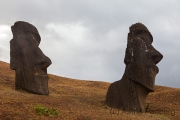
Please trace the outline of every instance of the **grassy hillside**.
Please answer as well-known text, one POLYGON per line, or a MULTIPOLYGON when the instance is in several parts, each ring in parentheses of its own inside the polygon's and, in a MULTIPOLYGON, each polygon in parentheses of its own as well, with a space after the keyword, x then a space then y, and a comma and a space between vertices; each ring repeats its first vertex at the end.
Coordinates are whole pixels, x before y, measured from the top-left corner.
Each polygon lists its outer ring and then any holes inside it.
POLYGON ((110 83, 105 82, 89 81, 80 80, 67 78, 53 75, 49 74, 49 87, 50 95, 46 96, 39 95, 33 94, 23 91, 14 91, 14 71, 10 70, 8 63, 2 62, 0 60, 0 120, 176 120, 180 119, 180 89, 160 86, 155 86, 155 92, 148 95, 146 103, 149 104, 149 108, 151 113, 145 113, 141 114, 137 113, 122 113, 122 111, 115 110, 108 107, 104 104, 105 100, 105 96, 110 83), (54 109, 60 112, 58 116, 50 115, 49 116, 45 115, 40 115, 36 113, 35 108, 40 104, 46 108, 54 109), (175 114, 173 117, 171 114, 172 110, 175 114), (157 109, 158 110, 165 110, 158 113, 157 109), (154 115, 153 112, 157 112, 154 115))

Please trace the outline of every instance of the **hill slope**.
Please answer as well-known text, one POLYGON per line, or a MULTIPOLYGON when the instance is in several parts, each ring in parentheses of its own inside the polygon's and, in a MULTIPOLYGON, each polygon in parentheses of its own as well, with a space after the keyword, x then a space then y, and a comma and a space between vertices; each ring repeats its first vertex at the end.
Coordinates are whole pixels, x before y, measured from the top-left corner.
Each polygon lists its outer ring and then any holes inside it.
POLYGON ((141 114, 137 113, 122 113, 122 111, 115 110, 108 107, 104 104, 106 93, 110 83, 94 81, 86 81, 74 79, 67 78, 53 75, 49 74, 49 88, 50 94, 49 96, 45 96, 33 94, 23 91, 14 91, 14 71, 10 70, 8 63, 2 62, 0 60, 0 119, 3 120, 64 120, 123 120, 161 120, 159 119, 166 120, 170 120, 168 119, 176 120, 180 119, 180 113, 179 115, 180 107, 180 89, 160 86, 155 86, 155 92, 148 95, 147 102, 149 104, 149 108, 151 113, 145 113, 141 114), (50 116, 43 116, 38 115, 34 109, 39 103, 44 107, 49 108, 53 108, 58 110, 60 114, 57 116, 50 115, 50 116), (162 114, 157 113, 157 110, 165 110, 160 112, 162 114), (172 117, 173 111, 171 110, 175 110, 175 115, 172 117), (151 110, 154 110, 155 114, 151 114, 154 112, 151 110))

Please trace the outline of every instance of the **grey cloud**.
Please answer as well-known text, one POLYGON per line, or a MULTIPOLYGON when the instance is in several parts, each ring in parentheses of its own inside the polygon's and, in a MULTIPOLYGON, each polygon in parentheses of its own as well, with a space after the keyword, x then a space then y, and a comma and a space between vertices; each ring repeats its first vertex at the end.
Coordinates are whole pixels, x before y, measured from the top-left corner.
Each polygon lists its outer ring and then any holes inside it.
MULTIPOLYGON (((179 65, 180 58, 178 55, 180 54, 179 49, 180 38, 179 34, 180 28, 179 20, 180 22, 179 10, 180 1, 176 0, 161 0, 157 1, 153 0, 149 1, 141 0, 132 1, 128 0, 113 0, 109 1, 105 0, 75 0, 77 1, 69 0, 35 0, 28 1, 18 0, 15 1, 7 0, 0 3, 0 19, 1 17, 0 25, 13 25, 15 21, 24 20, 36 26, 41 36, 42 40, 40 44, 40 47, 44 53, 52 59, 53 64, 49 67, 48 72, 59 75, 74 78, 107 81, 112 82, 121 78, 125 69, 124 60, 125 50, 127 42, 127 35, 129 31, 129 26, 137 22, 141 22, 146 25, 154 37, 153 46, 165 56, 158 65, 160 71, 156 78, 156 84, 164 85, 174 87, 180 87, 180 84, 177 84, 180 77, 178 73, 180 67, 179 65)), ((7 32, 8 37, 0 40, 1 50, 0 55, 0 59, 9 62, 9 42, 12 37, 11 31, 7 32)))

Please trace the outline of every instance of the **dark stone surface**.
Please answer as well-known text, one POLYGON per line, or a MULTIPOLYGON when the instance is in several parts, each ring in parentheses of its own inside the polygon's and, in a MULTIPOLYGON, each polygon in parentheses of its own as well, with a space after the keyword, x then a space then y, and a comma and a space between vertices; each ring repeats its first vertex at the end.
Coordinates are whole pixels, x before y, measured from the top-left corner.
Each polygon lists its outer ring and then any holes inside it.
POLYGON ((160 71, 156 65, 159 61, 160 62, 163 57, 163 55, 159 52, 152 46, 153 38, 146 26, 140 23, 135 23, 137 24, 133 24, 130 28, 130 32, 128 34, 128 38, 127 45, 124 62, 126 65, 125 71, 123 76, 122 79, 111 84, 107 92, 106 99, 106 104, 110 107, 127 111, 137 111, 144 112, 145 110, 145 102, 146 98, 149 93, 154 91, 155 78, 156 74, 160 71))
POLYGON ((13 34, 13 38, 10 42, 10 69, 15 70, 15 89, 23 89, 37 94, 48 95, 49 93, 48 86, 48 82, 47 67, 51 64, 51 60, 46 56, 43 53, 39 47, 38 47, 40 43, 41 39, 36 27, 26 22, 20 21, 16 22, 15 23, 11 28, 13 34))

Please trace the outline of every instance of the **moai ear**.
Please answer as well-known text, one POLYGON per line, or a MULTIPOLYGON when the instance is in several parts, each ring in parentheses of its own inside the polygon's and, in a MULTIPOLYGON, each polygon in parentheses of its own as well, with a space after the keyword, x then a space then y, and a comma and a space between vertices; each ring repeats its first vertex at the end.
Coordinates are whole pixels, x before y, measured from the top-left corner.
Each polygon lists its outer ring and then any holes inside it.
POLYGON ((130 33, 128 33, 127 44, 126 50, 125 53, 124 63, 127 65, 129 65, 132 60, 132 59, 134 55, 134 53, 132 43, 134 42, 132 38, 132 34, 130 33))

